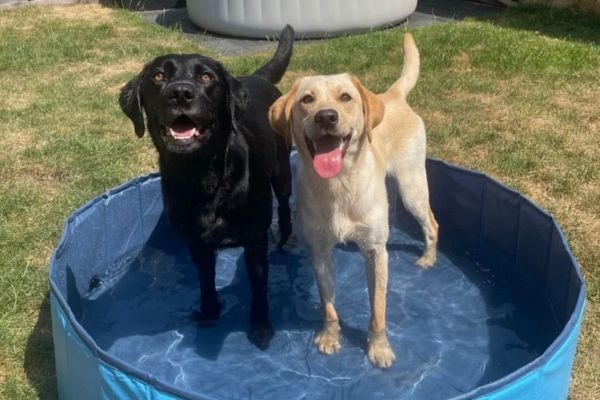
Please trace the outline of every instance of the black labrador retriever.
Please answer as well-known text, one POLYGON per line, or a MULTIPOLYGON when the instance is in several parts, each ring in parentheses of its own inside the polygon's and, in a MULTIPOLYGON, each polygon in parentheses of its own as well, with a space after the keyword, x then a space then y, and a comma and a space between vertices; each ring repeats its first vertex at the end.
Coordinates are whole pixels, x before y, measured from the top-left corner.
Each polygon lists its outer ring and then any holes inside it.
POLYGON ((268 280, 268 232, 272 219, 272 189, 278 199, 280 246, 285 243, 291 232, 289 200, 291 194, 290 147, 270 128, 267 118, 268 107, 282 94, 274 85, 281 79, 290 61, 294 38, 293 28, 287 26, 282 30, 278 47, 271 60, 248 77, 234 78, 218 61, 199 55, 167 55, 159 57, 147 64, 140 73, 123 87, 119 100, 123 112, 132 120, 137 137, 143 137, 146 125, 158 154, 165 214, 176 230, 186 239, 200 278, 200 309, 197 315, 202 322, 219 318, 221 307, 215 286, 216 249, 243 246, 245 262, 251 290, 251 298, 248 339, 260 349, 267 348, 274 333, 269 317, 267 292, 268 280))

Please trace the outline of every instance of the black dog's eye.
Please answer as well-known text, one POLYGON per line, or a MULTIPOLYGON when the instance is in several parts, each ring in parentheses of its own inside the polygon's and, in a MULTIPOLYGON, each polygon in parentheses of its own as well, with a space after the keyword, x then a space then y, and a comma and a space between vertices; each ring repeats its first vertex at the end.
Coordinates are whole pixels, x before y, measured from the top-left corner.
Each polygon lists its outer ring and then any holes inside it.
POLYGON ((212 81, 213 79, 212 75, 208 73, 202 73, 197 76, 197 80, 200 82, 206 83, 212 81))
POLYGON ((301 102, 305 104, 309 104, 313 102, 314 100, 313 96, 312 96, 308 94, 303 97, 302 96, 301 102))
POLYGON ((340 100, 344 102, 348 102, 348 101, 352 100, 352 98, 349 94, 345 93, 344 93, 340 96, 340 100))
POLYGON ((154 82, 162 82, 165 78, 164 74, 162 72, 158 72, 154 74, 152 78, 154 82))

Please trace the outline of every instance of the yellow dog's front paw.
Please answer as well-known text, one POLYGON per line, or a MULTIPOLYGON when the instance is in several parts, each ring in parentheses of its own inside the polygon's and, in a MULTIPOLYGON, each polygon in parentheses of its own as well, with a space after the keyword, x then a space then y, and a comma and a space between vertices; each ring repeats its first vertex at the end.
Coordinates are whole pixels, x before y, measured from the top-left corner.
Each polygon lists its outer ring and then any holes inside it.
POLYGON ((415 264, 420 267, 424 269, 427 269, 432 267, 435 263, 437 259, 436 254, 434 253, 432 254, 425 254, 416 261, 415 264))
POLYGON ((331 322, 325 322, 323 328, 317 335, 314 340, 314 344, 321 353, 326 354, 333 354, 338 352, 341 350, 340 333, 340 329, 339 325, 337 321, 333 321, 331 322))
POLYGON ((381 332, 377 333, 373 332, 369 332, 368 345, 368 350, 367 354, 370 362, 376 367, 384 369, 389 368, 395 361, 396 357, 387 339, 385 332, 381 332))

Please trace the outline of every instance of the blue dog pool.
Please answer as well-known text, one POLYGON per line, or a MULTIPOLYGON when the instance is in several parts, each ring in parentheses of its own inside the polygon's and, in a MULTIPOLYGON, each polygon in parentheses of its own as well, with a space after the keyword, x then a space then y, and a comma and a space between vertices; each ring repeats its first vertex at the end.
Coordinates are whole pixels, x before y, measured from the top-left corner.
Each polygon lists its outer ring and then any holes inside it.
POLYGON ((159 175, 139 177, 89 202, 69 217, 50 265, 52 321, 59 395, 61 399, 434 399, 565 399, 568 393, 574 355, 584 309, 585 287, 580 270, 557 223, 552 217, 518 193, 481 174, 468 171, 437 160, 427 160, 432 206, 440 226, 439 260, 435 267, 425 271, 412 265, 423 249, 418 228, 403 208, 394 190, 390 190, 392 232, 389 243, 388 335, 398 359, 388 371, 372 368, 365 354, 369 308, 362 255, 351 245, 336 249, 338 307, 342 328, 342 352, 324 357, 311 344, 321 321, 319 299, 307 251, 299 239, 290 243, 284 252, 272 247, 269 289, 271 317, 276 333, 268 350, 260 351, 246 339, 249 291, 239 248, 219 253, 217 283, 224 308, 221 318, 212 326, 200 326, 191 318, 198 301, 198 282, 195 269, 180 238, 175 235, 163 215, 159 175))

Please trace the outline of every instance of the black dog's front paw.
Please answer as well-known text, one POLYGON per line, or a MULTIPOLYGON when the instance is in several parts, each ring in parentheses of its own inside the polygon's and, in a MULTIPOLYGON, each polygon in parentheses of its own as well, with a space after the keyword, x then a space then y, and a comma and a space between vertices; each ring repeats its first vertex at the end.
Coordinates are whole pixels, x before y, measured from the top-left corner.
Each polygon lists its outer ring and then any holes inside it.
POLYGON ((270 342, 273 337, 275 333, 270 321, 250 321, 249 331, 247 334, 248 340, 261 350, 266 350, 270 346, 270 342))
POLYGON ((202 306, 201 309, 194 312, 193 318, 197 321, 202 324, 211 324, 219 318, 221 311, 221 306, 220 302, 216 302, 216 303, 209 306, 202 306))

